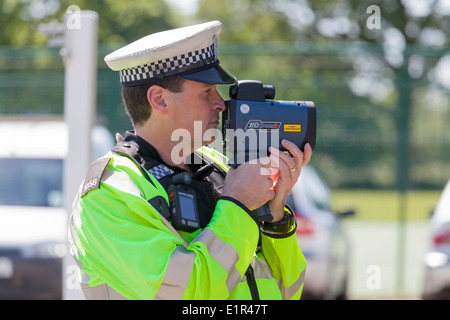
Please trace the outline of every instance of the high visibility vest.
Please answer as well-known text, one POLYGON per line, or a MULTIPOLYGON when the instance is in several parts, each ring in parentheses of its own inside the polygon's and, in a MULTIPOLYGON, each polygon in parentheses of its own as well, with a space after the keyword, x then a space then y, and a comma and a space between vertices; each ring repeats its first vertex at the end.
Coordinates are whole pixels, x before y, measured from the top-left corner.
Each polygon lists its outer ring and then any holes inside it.
MULTIPOLYGON (((153 183, 149 183, 136 164, 127 157, 110 152, 106 156, 93 163, 90 167, 97 166, 98 177, 86 177, 73 204, 73 210, 69 223, 69 239, 71 251, 80 269, 81 286, 87 299, 251 299, 256 296, 250 284, 252 280, 256 285, 259 299, 299 299, 302 291, 306 264, 294 231, 287 237, 274 237, 260 229, 245 207, 232 198, 221 197, 217 202, 212 219, 206 228, 191 233, 174 231, 170 224, 148 201, 156 197, 162 197, 168 202, 167 193, 154 177, 150 175, 153 183), (253 273, 247 273, 250 265, 253 273)), ((224 169, 228 169, 222 155, 207 147, 197 150, 224 169)))

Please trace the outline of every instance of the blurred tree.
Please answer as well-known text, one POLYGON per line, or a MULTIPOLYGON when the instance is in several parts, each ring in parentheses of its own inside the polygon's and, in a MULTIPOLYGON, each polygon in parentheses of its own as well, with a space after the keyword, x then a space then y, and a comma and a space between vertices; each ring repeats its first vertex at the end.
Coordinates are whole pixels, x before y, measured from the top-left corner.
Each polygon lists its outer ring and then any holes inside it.
MULTIPOLYGON (((228 42, 226 47, 234 46, 232 52, 240 52, 240 56, 226 57, 226 64, 240 79, 257 77, 264 82, 277 83, 277 98, 298 98, 299 92, 306 98, 314 99, 320 108, 319 113, 322 117, 319 126, 327 129, 319 131, 321 142, 326 149, 319 148, 316 153, 317 164, 330 177, 338 167, 342 175, 340 181, 365 181, 365 186, 396 186, 395 176, 397 172, 397 186, 404 188, 408 185, 407 174, 422 171, 429 165, 429 155, 437 155, 435 144, 419 145, 412 141, 412 148, 408 147, 412 139, 409 135, 412 110, 421 107, 415 101, 423 101, 423 91, 441 92, 441 105, 448 104, 449 79, 443 75, 442 66, 450 67, 450 59, 440 56, 448 52, 450 37, 450 2, 446 0, 417 1, 413 0, 264 0, 260 1, 244 0, 219 0, 213 1, 199 0, 198 20, 220 19, 224 25, 220 41, 228 42), (428 89, 417 90, 413 99, 414 86, 420 81, 427 84, 428 89), (293 48, 281 45, 287 42, 292 43, 297 54, 286 52, 293 48), (267 44, 254 49, 246 45, 254 42, 267 44), (408 163, 411 153, 415 155, 411 171, 408 163), (324 54, 329 55, 329 59, 316 58, 324 54), (396 139, 386 133, 395 131, 396 139), (332 52, 340 47, 342 54, 332 52), (380 175, 381 168, 388 173, 380 175), (249 55, 259 52, 259 57, 249 55), (322 45, 325 50, 317 52, 322 45), (397 155, 397 163, 392 155, 397 155)), ((414 121, 416 129, 424 123, 414 121)))
MULTIPOLYGON (((212 20, 220 20, 223 24, 221 38, 221 59, 224 65, 241 79, 257 79, 277 87, 277 99, 313 99, 319 107, 319 143, 314 158, 315 164, 324 175, 348 186, 373 186, 392 187, 395 183, 395 155, 399 148, 390 132, 395 132, 396 121, 405 118, 397 108, 401 92, 404 103, 413 106, 412 122, 416 132, 434 132, 434 137, 413 139, 410 152, 415 154, 411 174, 423 180, 431 181, 440 175, 439 170, 434 170, 433 176, 425 174, 431 156, 444 158, 450 151, 438 151, 432 143, 418 144, 418 141, 447 141, 446 135, 439 135, 436 128, 445 127, 445 118, 436 113, 434 119, 443 123, 435 125, 424 121, 418 115, 425 116, 432 110, 448 110, 450 83, 448 73, 450 62, 448 51, 450 32, 450 1, 446 0, 252 0, 137 0, 133 1, 115 0, 0 0, 0 46, 45 46, 47 36, 37 33, 37 25, 55 20, 59 21, 70 5, 76 5, 82 10, 96 10, 99 14, 99 42, 113 47, 133 41, 152 32, 212 20), (369 9, 374 7, 379 8, 379 24, 368 26, 368 21, 377 12, 369 9)), ((23 72, 33 73, 32 67, 40 66, 43 70, 54 64, 52 60, 41 60, 33 53, 28 54, 26 59, 15 59, 14 51, 9 51, 9 56, 0 58, 0 67, 14 69, 20 65, 23 72)), ((111 85, 110 73, 99 74, 99 92, 109 93, 111 85)), ((118 96, 98 99, 105 109, 116 103, 121 108, 118 96)), ((4 91, 17 106, 17 96, 9 89, 4 91)), ((4 85, 10 87, 10 79, 5 72, 4 85)), ((110 52, 110 48, 103 47, 102 55, 110 52)), ((45 100, 38 89, 36 95, 45 100)))
POLYGON ((176 19, 176 15, 164 0, 142 0, 124 1, 102 0, 90 1, 84 0, 0 0, 0 45, 7 46, 24 46, 45 45, 47 37, 37 32, 37 28, 40 23, 45 23, 55 20, 60 21, 69 6, 76 5, 82 10, 92 10, 99 13, 99 43, 121 44, 133 41, 150 33, 172 28, 176 19))
POLYGON ((294 35, 292 29, 284 13, 280 12, 279 10, 275 10, 274 1, 270 0, 219 0, 213 1, 199 0, 199 9, 196 15, 200 20, 220 20, 226 27, 222 28, 221 41, 230 42, 236 42, 255 43, 279 41, 290 41, 294 40, 294 35))
MULTIPOLYGON (((394 121, 397 133, 396 144, 396 186, 403 190, 415 186, 411 182, 410 176, 418 176, 420 172, 428 171, 431 159, 443 153, 435 143, 417 144, 411 134, 423 126, 422 118, 414 121, 413 115, 425 106, 414 102, 418 97, 417 92, 425 92, 440 87, 443 92, 450 90, 450 83, 444 81, 436 75, 438 64, 446 60, 445 54, 450 42, 450 2, 445 0, 433 0, 425 1, 403 0, 378 1, 370 0, 342 0, 330 2, 323 0, 311 1, 311 9, 317 13, 316 27, 321 36, 334 40, 356 40, 380 45, 383 54, 377 59, 367 59, 363 51, 356 57, 354 67, 355 73, 349 85, 354 94, 365 97, 381 112, 387 112, 387 116, 394 121), (370 27, 369 17, 378 15, 381 23, 376 28, 370 27), (428 83, 426 90, 415 90, 421 80, 428 83), (389 95, 394 96, 394 102, 382 103, 390 100, 389 95), (328 11, 321 10, 328 5, 328 11), (411 130, 413 122, 415 130, 411 130), (438 58, 442 54, 444 58, 438 58)), ((431 179, 440 179, 439 173, 431 179)), ((449 62, 446 68, 450 68, 449 62)), ((449 101, 447 96, 447 106, 449 101)))

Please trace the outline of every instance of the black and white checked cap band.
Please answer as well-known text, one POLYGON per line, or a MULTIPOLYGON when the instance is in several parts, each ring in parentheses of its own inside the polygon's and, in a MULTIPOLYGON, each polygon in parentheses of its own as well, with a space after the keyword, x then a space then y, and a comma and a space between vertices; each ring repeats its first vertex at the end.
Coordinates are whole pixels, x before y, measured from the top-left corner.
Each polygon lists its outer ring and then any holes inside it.
POLYGON ((206 48, 180 55, 150 63, 142 66, 126 69, 120 71, 120 83, 125 86, 138 84, 168 77, 172 75, 181 75, 188 72, 195 72, 196 69, 200 69, 213 63, 218 62, 218 57, 215 56, 215 43, 206 48))

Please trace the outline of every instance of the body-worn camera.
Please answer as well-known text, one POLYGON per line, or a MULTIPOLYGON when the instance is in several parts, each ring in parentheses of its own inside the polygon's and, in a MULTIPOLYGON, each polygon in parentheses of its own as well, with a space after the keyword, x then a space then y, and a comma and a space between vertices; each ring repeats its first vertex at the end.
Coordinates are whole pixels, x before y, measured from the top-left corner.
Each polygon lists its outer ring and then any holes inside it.
POLYGON ((173 184, 169 186, 168 190, 170 205, 171 221, 174 228, 181 231, 192 232, 196 230, 200 227, 196 196, 195 191, 187 185, 191 182, 191 178, 187 172, 179 174, 173 178, 173 184))
POLYGON ((283 151, 287 151, 281 144, 281 140, 286 139, 296 144, 302 151, 307 142, 314 149, 316 141, 316 111, 314 101, 275 101, 275 87, 267 85, 263 85, 260 81, 242 80, 230 87, 230 100, 226 101, 226 109, 223 114, 222 125, 225 144, 225 152, 231 166, 237 166, 245 162, 268 155, 268 147, 273 146, 283 151))

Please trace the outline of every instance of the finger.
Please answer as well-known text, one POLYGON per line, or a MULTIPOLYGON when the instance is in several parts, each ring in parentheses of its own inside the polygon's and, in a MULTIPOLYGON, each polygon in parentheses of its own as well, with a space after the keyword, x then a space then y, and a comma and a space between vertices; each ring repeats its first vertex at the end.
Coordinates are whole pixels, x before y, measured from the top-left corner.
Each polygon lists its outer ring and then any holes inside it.
POLYGON ((278 169, 273 169, 272 167, 272 173, 270 177, 272 179, 273 183, 273 185, 275 185, 277 181, 280 174, 280 170, 278 169))
POLYGON ((294 158, 289 154, 286 152, 282 152, 279 150, 273 147, 271 147, 270 152, 271 150, 271 156, 272 154, 280 159, 284 162, 285 162, 288 168, 291 169, 295 168, 296 166, 296 162, 294 158), (272 153, 272 150, 273 151, 275 152, 272 153))
POLYGON ((312 148, 310 144, 308 143, 307 143, 304 148, 304 154, 303 161, 303 165, 306 165, 311 160, 312 152, 312 148))
POLYGON ((312 148, 308 142, 305 146, 305 152, 302 152, 295 144, 290 141, 284 139, 282 142, 283 146, 290 151, 295 160, 297 169, 301 169, 302 166, 306 165, 309 161, 311 157, 312 152, 312 148))
POLYGON ((295 167, 295 163, 294 163, 292 158, 284 153, 275 148, 275 152, 271 153, 270 158, 271 158, 273 163, 278 163, 277 168, 278 168, 276 177, 277 177, 275 181, 279 179, 277 178, 281 178, 282 180, 286 180, 291 178, 290 166, 295 167), (290 160, 293 164, 288 164, 285 162, 289 162, 290 160), (276 156, 277 154, 281 156, 280 157, 276 156))
POLYGON ((297 145, 290 141, 285 139, 284 138, 281 142, 284 147, 289 151, 294 158, 298 158, 303 159, 303 154, 301 150, 297 147, 297 145))
MULTIPOLYGON (((291 178, 291 173, 293 173, 289 170, 295 167, 295 163, 294 163, 291 168, 282 158, 282 161, 278 161, 280 162, 279 169, 279 176, 282 180, 286 180, 291 178)), ((292 159, 290 156, 288 157, 292 159)))
POLYGON ((257 163, 259 163, 262 167, 269 168, 270 168, 271 164, 271 160, 270 157, 266 156, 264 157, 262 157, 257 159, 257 163))
POLYGON ((260 170, 260 174, 266 176, 270 176, 272 175, 272 171, 271 168, 261 167, 260 170))
POLYGON ((267 197, 266 195, 267 199, 266 197, 267 201, 268 201, 272 200, 275 196, 276 194, 274 190, 273 189, 269 189, 267 192, 267 197))

